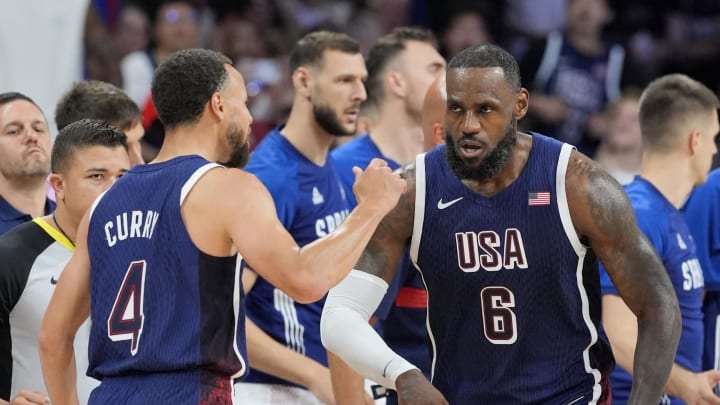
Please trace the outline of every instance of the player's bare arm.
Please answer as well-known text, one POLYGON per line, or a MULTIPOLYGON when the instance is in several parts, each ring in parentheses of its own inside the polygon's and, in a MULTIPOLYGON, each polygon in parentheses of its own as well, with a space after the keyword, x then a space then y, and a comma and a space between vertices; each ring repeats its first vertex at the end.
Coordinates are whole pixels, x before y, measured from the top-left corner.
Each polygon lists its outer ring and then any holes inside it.
POLYGON ((634 362, 633 386, 629 403, 657 403, 663 392, 674 358, 680 333, 681 321, 677 300, 669 279, 651 244, 637 227, 633 209, 624 191, 619 184, 584 155, 573 150, 567 170, 566 187, 571 217, 582 242, 589 245, 603 264, 622 298, 638 320, 638 339, 634 362))
POLYGON ((183 216, 191 238, 199 248, 209 254, 224 256, 234 253, 235 246, 251 267, 269 282, 282 290, 295 300, 302 303, 317 301, 333 286, 343 279, 356 263, 361 253, 383 216, 395 206, 400 195, 405 189, 405 182, 399 176, 392 174, 386 163, 380 160, 374 160, 363 173, 357 175, 356 191, 360 196, 360 204, 332 234, 300 248, 278 220, 271 195, 258 179, 246 172, 235 169, 214 169, 205 174, 188 195, 182 208, 183 216))
POLYGON ((382 278, 389 283, 393 278, 401 258, 405 250, 409 245, 413 229, 415 206, 415 168, 414 163, 399 169, 399 174, 407 183, 407 190, 400 198, 397 205, 385 216, 378 226, 356 266, 357 269, 382 278))
POLYGON ((89 219, 89 213, 86 213, 81 222, 78 229, 76 247, 70 260, 64 269, 49 304, 43 320, 39 336, 39 352, 46 386, 53 405, 78 404, 76 384, 77 380, 75 358, 73 343, 78 329, 90 314, 90 262, 87 245, 87 239, 89 219))

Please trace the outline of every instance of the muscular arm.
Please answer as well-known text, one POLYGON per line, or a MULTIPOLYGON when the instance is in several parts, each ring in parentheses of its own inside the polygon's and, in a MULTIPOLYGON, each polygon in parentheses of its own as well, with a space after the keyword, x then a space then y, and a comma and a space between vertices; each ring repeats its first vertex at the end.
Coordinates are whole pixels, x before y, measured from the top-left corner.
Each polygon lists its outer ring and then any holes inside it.
POLYGON ((337 229, 328 235, 300 248, 278 219, 272 197, 268 191, 256 177, 242 170, 220 168, 208 171, 195 185, 188 194, 181 209, 183 219, 191 239, 198 248, 209 255, 226 256, 239 252, 250 266, 262 277, 300 303, 316 302, 349 273, 383 216, 395 206, 400 195, 405 189, 405 182, 392 172, 382 160, 374 160, 363 173, 360 169, 354 190, 360 202, 358 206, 337 229))
MULTIPOLYGON (((633 375, 633 357, 636 347, 637 333, 636 318, 619 296, 608 294, 603 297, 603 324, 610 340, 615 358, 618 364, 633 375)), ((709 370, 703 373, 693 372, 674 362, 665 390, 670 395, 681 398, 687 403, 699 403, 720 404, 720 398, 714 395, 712 387, 720 381, 720 373, 716 370, 709 370)))
POLYGON ((87 248, 88 214, 83 217, 78 230, 77 245, 73 255, 63 271, 44 316, 39 336, 39 351, 43 374, 50 398, 55 405, 78 404, 76 384, 77 378, 73 343, 77 330, 90 314, 90 262, 87 248))
POLYGON ((573 223, 581 237, 586 240, 606 269, 622 299, 636 317, 638 336, 633 365, 633 384, 629 403, 657 403, 662 394, 673 363, 681 328, 681 320, 677 300, 669 278, 651 244, 637 227, 633 210, 622 187, 585 156, 573 150, 571 155, 566 178, 566 187, 570 212, 573 223))

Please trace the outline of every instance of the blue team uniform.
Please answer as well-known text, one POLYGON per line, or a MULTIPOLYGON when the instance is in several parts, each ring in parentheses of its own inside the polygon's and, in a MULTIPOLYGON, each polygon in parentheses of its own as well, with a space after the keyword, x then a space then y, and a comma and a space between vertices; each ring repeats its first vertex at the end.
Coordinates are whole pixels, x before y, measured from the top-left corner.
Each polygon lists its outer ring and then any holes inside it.
MULTIPOLYGON (((701 307, 703 288, 703 278, 701 266, 697 258, 695 242, 691 236, 683 215, 650 183, 637 175, 634 181, 625 188, 635 212, 639 227, 654 246, 669 275, 679 302, 682 318, 682 330, 675 363, 693 372, 700 372, 702 368, 703 322, 701 307)), ((618 365, 611 375, 613 404, 625 404, 628 400, 633 377, 618 365)), ((601 275, 602 294, 618 294, 606 272, 602 268, 601 275)), ((661 404, 685 404, 681 399, 665 395, 662 400, 661 404)))
MULTIPOLYGON (((342 223, 349 214, 347 195, 342 187, 335 165, 330 157, 324 166, 318 166, 304 156, 276 129, 268 134, 254 151, 246 170, 256 175, 271 193, 281 222, 299 245, 303 246, 331 232, 342 223)), ((309 304, 299 304, 260 276, 246 298, 247 316, 276 341, 322 364, 327 366, 327 355, 320 339, 320 319, 325 299, 309 304)), ((252 368, 245 381, 255 383, 296 385, 290 382, 280 379, 252 368)))
POLYGON ((409 255, 422 274, 428 293, 428 322, 433 351, 432 382, 452 404, 486 403, 491 404, 541 403, 545 404, 594 403, 604 397, 603 378, 614 366, 610 348, 598 331, 601 314, 599 276, 593 251, 582 245, 572 224, 565 192, 565 175, 572 146, 538 134, 533 134, 533 144, 525 167, 514 182, 495 196, 485 197, 469 189, 455 176, 447 164, 444 145, 418 157, 416 167, 416 195, 415 228, 409 255))
POLYGON ((703 304, 705 339, 703 358, 703 370, 714 369, 720 370, 720 357, 717 339, 720 338, 717 321, 720 316, 720 168, 709 173, 706 184, 696 188, 692 194, 684 209, 686 219, 697 248, 699 260, 703 270, 706 291, 703 304))
POLYGON ((89 346, 89 375, 102 380, 101 385, 91 393, 90 404, 138 404, 161 403, 186 404, 226 404, 232 402, 232 380, 246 373, 244 320, 239 256, 217 257, 201 252, 190 239, 181 216, 182 202, 195 183, 205 172, 218 166, 198 156, 183 156, 164 162, 134 167, 98 200, 91 210, 88 238, 88 246, 91 264, 91 313, 92 325, 89 346))

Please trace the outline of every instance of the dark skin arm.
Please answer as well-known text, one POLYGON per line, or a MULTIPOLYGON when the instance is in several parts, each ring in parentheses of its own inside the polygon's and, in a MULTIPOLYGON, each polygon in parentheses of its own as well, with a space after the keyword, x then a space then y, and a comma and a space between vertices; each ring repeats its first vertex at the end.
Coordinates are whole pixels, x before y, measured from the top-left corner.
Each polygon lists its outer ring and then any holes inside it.
MULTIPOLYGON (((415 204, 415 169, 414 164, 410 164, 400 169, 401 176, 407 182, 407 191, 401 196, 397 205, 381 222, 367 246, 356 266, 356 269, 381 277, 387 282, 391 282, 404 252, 409 246, 413 231, 415 204)), ((418 405, 439 405, 447 403, 440 393, 430 383, 419 370, 415 369, 401 374, 396 381, 399 403, 403 405, 409 404, 418 405)), ((335 373, 335 366, 330 363, 331 374, 335 373)), ((337 371, 346 371, 341 368, 337 371)), ((340 387, 334 386, 336 390, 340 387)))
POLYGON ((382 278, 389 284, 393 278, 405 249, 409 246, 413 230, 415 203, 415 164, 410 164, 400 169, 401 177, 406 180, 407 190, 400 198, 397 205, 381 222, 360 258, 356 268, 382 278))
POLYGON ((602 262, 621 297, 638 319, 638 337, 633 366, 633 383, 629 403, 634 404, 658 403, 668 378, 674 360, 681 329, 681 319, 677 299, 666 271, 651 244, 637 226, 633 209, 622 187, 584 155, 573 151, 569 162, 566 179, 566 188, 569 207, 573 223, 584 243, 588 244, 602 262))

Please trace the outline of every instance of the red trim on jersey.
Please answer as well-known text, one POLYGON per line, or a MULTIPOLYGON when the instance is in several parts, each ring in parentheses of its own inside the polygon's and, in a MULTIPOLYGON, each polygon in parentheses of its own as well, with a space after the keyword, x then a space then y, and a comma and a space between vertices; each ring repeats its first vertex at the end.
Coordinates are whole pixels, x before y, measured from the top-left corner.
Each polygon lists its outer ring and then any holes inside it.
POLYGON ((148 92, 148 97, 142 110, 142 125, 144 129, 148 129, 152 123, 159 117, 156 111, 150 94, 148 92))
POLYGON ((395 306, 399 307, 410 308, 427 308, 427 292, 423 289, 416 288, 410 287, 401 287, 398 292, 395 302, 395 306))

